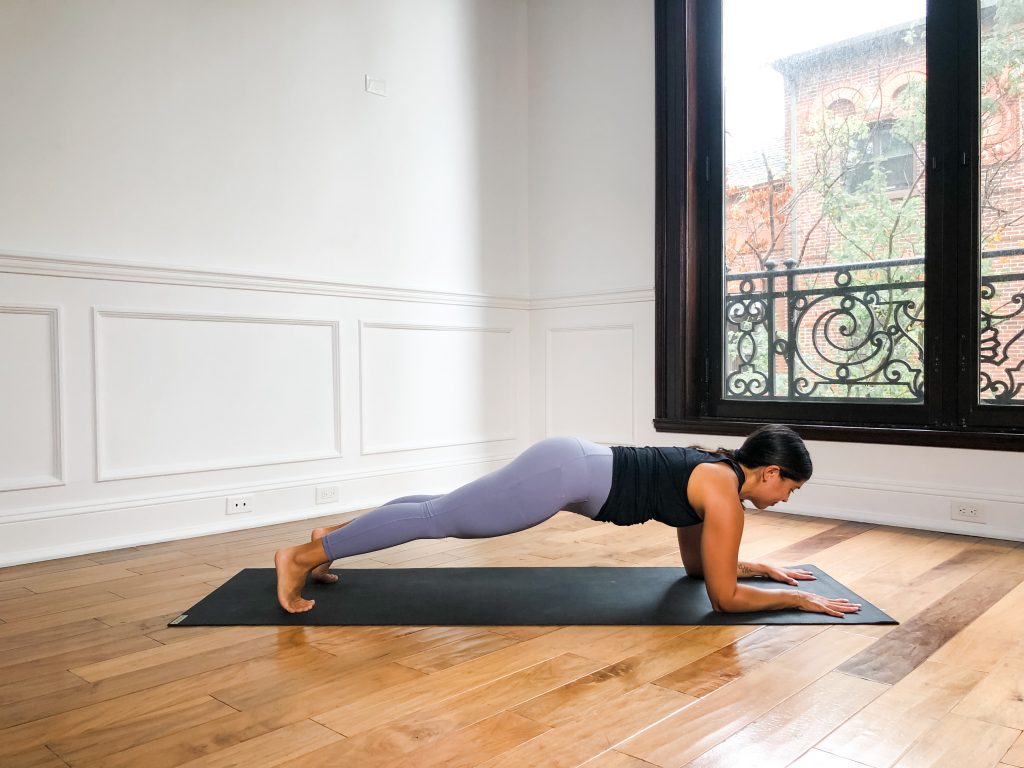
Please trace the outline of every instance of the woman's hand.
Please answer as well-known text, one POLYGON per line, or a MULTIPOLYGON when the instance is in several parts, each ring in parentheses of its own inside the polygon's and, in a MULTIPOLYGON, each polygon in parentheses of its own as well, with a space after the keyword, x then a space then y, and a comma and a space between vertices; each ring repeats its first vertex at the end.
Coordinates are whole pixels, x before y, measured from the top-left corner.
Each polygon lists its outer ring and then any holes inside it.
POLYGON ((800 569, 791 569, 767 565, 762 565, 762 574, 766 577, 778 582, 785 583, 793 586, 797 586, 797 580, 816 580, 814 574, 806 570, 800 569))
POLYGON ((852 603, 846 599, 837 599, 825 597, 802 591, 797 591, 797 608, 801 611, 822 613, 832 616, 842 618, 845 614, 859 612, 861 605, 852 603))

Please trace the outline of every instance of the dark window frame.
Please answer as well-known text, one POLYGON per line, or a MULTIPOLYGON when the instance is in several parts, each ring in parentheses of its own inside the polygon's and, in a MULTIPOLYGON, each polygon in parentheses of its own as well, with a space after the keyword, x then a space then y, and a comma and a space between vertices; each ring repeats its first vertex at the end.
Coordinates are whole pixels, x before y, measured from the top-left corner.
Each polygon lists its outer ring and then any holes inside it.
POLYGON ((927 99, 927 196, 926 221, 927 281, 924 367, 930 377, 922 404, 755 402, 725 401, 710 394, 721 391, 720 351, 715 340, 721 338, 721 298, 713 297, 710 286, 721 285, 721 259, 700 259, 700 254, 721 253, 721 229, 709 225, 721 213, 722 167, 721 121, 721 0, 656 0, 656 414, 653 422, 657 431, 743 435, 762 422, 781 422, 793 425, 808 439, 1024 451, 1024 407, 977 404, 975 396, 979 370, 975 329, 979 310, 978 292, 961 287, 979 285, 976 252, 978 163, 960 161, 963 147, 978 147, 977 108, 978 5, 959 0, 931 0, 928 5, 926 62, 929 88, 942 87, 943 100, 927 99))

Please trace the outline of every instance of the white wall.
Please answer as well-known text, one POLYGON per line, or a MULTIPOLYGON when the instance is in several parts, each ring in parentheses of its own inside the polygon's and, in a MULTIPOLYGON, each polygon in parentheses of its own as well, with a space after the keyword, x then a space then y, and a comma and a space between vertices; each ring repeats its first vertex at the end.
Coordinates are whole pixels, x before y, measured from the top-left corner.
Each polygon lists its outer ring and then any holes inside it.
POLYGON ((442 492, 504 463, 529 443, 526 3, 515 0, 345 0, 10 0, 0 5, 0 399, 0 565, 365 507, 408 492, 442 492), (225 497, 250 494, 254 511, 228 517, 225 497), (316 506, 317 485, 338 485, 340 502, 316 506), (385 97, 364 91, 366 75, 386 81, 385 97))
POLYGON ((0 233, 0 248, 8 250, 432 290, 525 295, 528 284, 526 249, 526 5, 515 0, 218 0, 7 0, 0 5, 0 233), (366 74, 386 81, 386 98, 364 92, 366 74))
POLYGON ((652 287, 654 279, 654 111, 653 0, 531 0, 529 4, 529 207, 531 295, 538 298, 652 287))
MULTIPOLYGON (((602 440, 645 445, 739 445, 739 438, 654 432, 651 422, 654 416, 654 36, 653 3, 628 0, 529 0, 530 89, 530 234, 531 280, 535 311, 531 313, 531 354, 533 366, 531 422, 535 433, 579 432, 602 440)), ((812 442, 815 476, 782 511, 1024 540, 1024 457, 1023 453, 844 443, 812 442), (950 521, 950 499, 980 500, 989 519, 985 526, 950 521)))

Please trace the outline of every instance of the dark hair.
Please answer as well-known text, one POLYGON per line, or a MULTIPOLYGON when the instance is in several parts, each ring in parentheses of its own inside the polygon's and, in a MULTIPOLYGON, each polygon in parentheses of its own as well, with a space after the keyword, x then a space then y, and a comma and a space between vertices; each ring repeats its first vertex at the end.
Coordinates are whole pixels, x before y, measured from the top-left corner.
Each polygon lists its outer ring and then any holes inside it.
POLYGON ((730 457, 741 465, 751 468, 773 465, 779 466, 781 476, 786 479, 805 481, 809 479, 813 471, 811 459, 805 445, 799 435, 788 426, 777 424, 768 424, 757 429, 748 436, 740 448, 733 450, 719 448, 713 452, 730 457))

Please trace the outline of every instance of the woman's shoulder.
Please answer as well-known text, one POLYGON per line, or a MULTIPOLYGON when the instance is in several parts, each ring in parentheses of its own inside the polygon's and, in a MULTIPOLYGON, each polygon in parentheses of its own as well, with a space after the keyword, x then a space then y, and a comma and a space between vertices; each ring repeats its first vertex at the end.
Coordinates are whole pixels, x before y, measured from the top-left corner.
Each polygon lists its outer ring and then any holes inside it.
POLYGON ((735 484, 736 474, 729 461, 724 459, 719 461, 711 461, 698 463, 693 469, 691 477, 699 482, 708 481, 706 482, 726 481, 734 485, 735 484))
POLYGON ((716 499, 723 500, 737 498, 737 476, 727 461, 719 462, 707 462, 699 464, 693 468, 686 490, 688 499, 695 508, 703 510, 710 500, 716 499))

